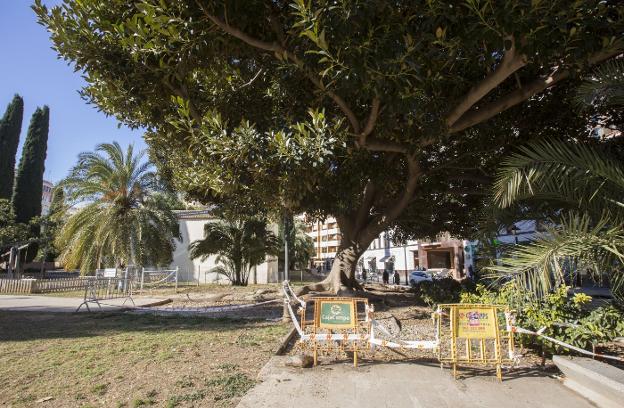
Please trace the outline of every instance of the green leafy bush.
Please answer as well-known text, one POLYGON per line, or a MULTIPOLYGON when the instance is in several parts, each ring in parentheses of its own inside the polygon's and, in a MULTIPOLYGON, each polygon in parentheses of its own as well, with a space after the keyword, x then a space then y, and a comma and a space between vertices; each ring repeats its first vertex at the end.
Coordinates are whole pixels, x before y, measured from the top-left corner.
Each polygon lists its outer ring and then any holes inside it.
MULTIPOLYGON (((593 298, 581 293, 569 295, 567 286, 561 286, 541 300, 535 300, 520 302, 516 287, 512 283, 501 286, 498 290, 491 290, 479 284, 474 292, 465 292, 460 295, 460 303, 506 304, 516 308, 516 326, 530 330, 537 331, 546 327, 544 334, 575 346, 588 350, 597 344, 612 341, 615 337, 624 336, 624 312, 616 307, 611 305, 603 306, 590 311, 588 306, 593 298)), ((549 341, 536 336, 520 335, 519 340, 524 346, 537 347, 547 354, 567 352, 568 350, 549 341)))
POLYGON ((474 285, 472 281, 467 279, 460 281, 450 277, 446 277, 448 278, 436 279, 432 281, 424 281, 415 286, 414 291, 425 303, 431 306, 438 304, 449 303, 456 303, 460 301, 460 297, 462 293, 471 293, 474 289, 474 285))

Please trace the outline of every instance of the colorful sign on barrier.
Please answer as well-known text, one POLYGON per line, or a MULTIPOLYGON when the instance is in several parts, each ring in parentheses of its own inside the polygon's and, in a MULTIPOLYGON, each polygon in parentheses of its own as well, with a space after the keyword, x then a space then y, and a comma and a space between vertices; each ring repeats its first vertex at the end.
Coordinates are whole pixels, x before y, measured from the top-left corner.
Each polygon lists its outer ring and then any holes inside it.
POLYGON ((496 320, 495 307, 482 307, 458 306, 456 310, 457 316, 455 323, 456 325, 456 337, 468 339, 485 338, 497 338, 496 325, 496 320))
POLYGON ((317 319, 316 326, 320 328, 331 329, 347 329, 356 327, 355 306, 354 302, 349 300, 319 300, 319 312, 317 315, 317 319))
POLYGON ((453 368, 453 376, 457 377, 457 365, 472 365, 495 366, 498 380, 502 380, 502 364, 512 364, 514 345, 513 333, 508 329, 511 325, 509 321, 499 321, 500 316, 504 315, 506 320, 510 316, 508 307, 501 305, 477 304, 440 304, 435 315, 438 332, 440 336, 440 343, 438 349, 438 358, 441 364, 450 363, 453 368))

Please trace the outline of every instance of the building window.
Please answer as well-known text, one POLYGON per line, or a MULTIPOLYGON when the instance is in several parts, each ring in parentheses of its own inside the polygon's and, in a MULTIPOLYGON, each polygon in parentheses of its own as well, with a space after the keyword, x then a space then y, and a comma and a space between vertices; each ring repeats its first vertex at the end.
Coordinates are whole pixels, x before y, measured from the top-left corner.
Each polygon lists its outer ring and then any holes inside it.
POLYGON ((427 263, 429 268, 437 268, 450 269, 454 268, 454 259, 452 250, 441 250, 439 251, 427 251, 427 263))

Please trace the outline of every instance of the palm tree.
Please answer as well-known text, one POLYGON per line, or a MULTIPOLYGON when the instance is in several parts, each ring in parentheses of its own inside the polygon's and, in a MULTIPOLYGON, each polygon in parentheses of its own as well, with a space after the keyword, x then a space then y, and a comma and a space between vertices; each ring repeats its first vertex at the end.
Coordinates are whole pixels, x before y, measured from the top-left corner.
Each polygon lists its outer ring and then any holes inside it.
POLYGON ((276 255, 278 250, 278 240, 272 232, 267 229, 266 224, 263 220, 248 219, 244 220, 227 218, 223 218, 215 222, 209 222, 204 227, 204 238, 189 245, 191 259, 201 258, 203 261, 211 255, 217 255, 216 261, 219 265, 212 270, 227 277, 233 285, 247 285, 250 272, 252 268, 264 262, 267 255, 276 255))
MULTIPOLYGON (((567 271, 589 268, 600 273, 610 273, 612 291, 617 300, 624 305, 624 194, 624 165, 618 149, 605 149, 609 144, 583 144, 566 141, 535 142, 504 161, 497 178, 494 201, 499 208, 504 209, 531 202, 548 203, 555 211, 556 215, 551 221, 548 228, 533 243, 514 247, 502 261, 503 265, 489 268, 508 275, 512 274, 521 286, 539 296, 550 290, 552 286, 563 283, 567 271)), ((624 105, 624 61, 618 60, 601 66, 579 89, 577 99, 580 104, 597 108, 615 108, 624 105)))
POLYGON ((582 107, 595 106, 603 107, 624 106, 624 60, 618 59, 607 62, 594 71, 592 75, 578 88, 577 101, 582 107))
POLYGON ((558 216, 552 219, 545 231, 531 244, 514 247, 503 260, 503 266, 492 267, 498 271, 521 276, 525 286, 544 294, 554 285, 562 283, 567 269, 587 267, 597 271, 618 273, 624 264, 624 168, 623 162, 601 147, 560 141, 536 143, 527 146, 504 162, 495 185, 495 202, 503 208, 532 201, 549 202, 558 209, 558 216))
POLYGON ((110 144, 99 144, 94 152, 80 153, 78 162, 71 170, 69 176, 60 183, 67 193, 67 199, 78 208, 64 223, 57 239, 62 252, 60 258, 67 268, 79 268, 83 274, 104 266, 145 265, 160 265, 170 263, 174 246, 173 240, 180 236, 177 221, 159 184, 151 162, 143 160, 144 151, 135 154, 132 144, 124 151, 117 142, 110 144))
POLYGON ((286 225, 283 221, 279 228, 279 233, 278 237, 280 250, 278 256, 280 266, 284 265, 284 241, 286 235, 288 239, 289 270, 304 270, 309 264, 311 258, 315 256, 314 240, 306 234, 306 224, 302 221, 291 217, 286 225))

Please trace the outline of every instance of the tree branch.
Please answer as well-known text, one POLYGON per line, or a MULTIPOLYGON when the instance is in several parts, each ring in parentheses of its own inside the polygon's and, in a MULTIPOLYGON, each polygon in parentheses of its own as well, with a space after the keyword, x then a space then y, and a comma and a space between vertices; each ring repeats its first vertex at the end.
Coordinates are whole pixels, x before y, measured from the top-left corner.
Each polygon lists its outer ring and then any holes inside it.
POLYGON ((272 43, 260 40, 252 37, 237 28, 232 26, 209 13, 199 0, 196 0, 196 4, 200 7, 207 18, 223 31, 255 48, 279 54, 292 61, 301 69, 306 77, 319 89, 327 94, 342 111, 347 117, 354 133, 361 134, 361 128, 356 116, 345 101, 338 95, 332 91, 327 89, 318 76, 305 67, 304 63, 293 53, 286 49, 281 45, 274 42, 272 43))
POLYGON ((369 138, 364 145, 359 144, 359 147, 363 148, 370 151, 385 152, 392 152, 397 153, 408 154, 408 149, 403 145, 399 143, 385 140, 381 140, 377 139, 369 138))
POLYGON ((380 106, 380 100, 378 97, 374 97, 372 103, 371 111, 370 111, 368 119, 366 124, 359 136, 359 144, 363 146, 366 145, 366 141, 367 137, 371 134, 374 128, 379 114, 380 106))
POLYGON ((407 160, 409 169, 408 178, 404 191, 400 199, 392 206, 386 212, 383 218, 386 223, 394 221, 408 205, 416 189, 421 173, 420 167, 418 161, 415 156, 409 156, 407 160))
POLYGON ((364 196, 361 204, 357 212, 355 225, 355 229, 356 233, 360 231, 362 227, 365 223, 367 218, 370 214, 370 210, 374 201, 376 195, 377 189, 374 183, 370 179, 366 185, 364 191, 364 196))
POLYGON ((506 51, 502 60, 496 69, 485 77, 481 82, 476 85, 465 95, 461 101, 448 115, 446 119, 446 125, 450 128, 460 119, 462 115, 470 109, 473 105, 479 101, 492 90, 502 83, 519 69, 526 65, 526 56, 518 54, 512 36, 512 47, 506 51))
MULTIPOLYGON (((539 78, 495 101, 465 114, 449 128, 449 134, 458 132, 485 121, 510 108, 530 98, 534 95, 543 91, 570 76, 570 70, 563 70, 554 73, 548 76, 539 78)), ((621 49, 614 49, 602 51, 590 57, 588 61, 589 66, 594 65, 621 54, 621 49)))
POLYGON ((362 235, 365 237, 376 236, 386 228, 391 222, 395 220, 410 203, 421 175, 421 170, 418 161, 414 155, 406 156, 409 171, 404 190, 401 196, 395 203, 380 214, 371 220, 362 235))

